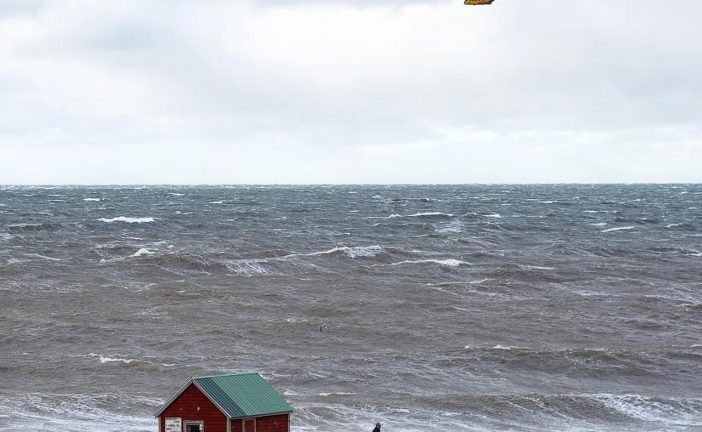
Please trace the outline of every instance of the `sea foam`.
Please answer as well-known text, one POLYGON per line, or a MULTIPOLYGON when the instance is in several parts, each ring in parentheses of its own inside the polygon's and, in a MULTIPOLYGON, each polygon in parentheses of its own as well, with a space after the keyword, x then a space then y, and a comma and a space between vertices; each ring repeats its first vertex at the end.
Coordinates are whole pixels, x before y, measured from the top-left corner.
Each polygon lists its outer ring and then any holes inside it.
POLYGON ((89 356, 91 357, 95 357, 99 358, 100 363, 104 364, 107 363, 118 363, 129 364, 138 360, 134 359, 126 358, 113 357, 109 357, 94 353, 90 353, 89 356))
POLYGON ((371 257, 375 256, 382 251, 382 247, 378 245, 374 245, 370 246, 363 246, 349 247, 345 246, 337 247, 328 250, 303 254, 292 254, 287 256, 315 256, 333 254, 338 252, 342 252, 351 258, 362 257, 371 257))
POLYGON ((107 223, 121 222, 126 223, 148 223, 156 221, 153 217, 131 217, 119 216, 121 217, 109 218, 101 218, 97 220, 107 223))
POLYGON ((637 228, 634 226, 625 226, 623 227, 616 227, 603 230, 601 232, 606 233, 604 232, 609 232, 622 231, 631 230, 637 228))
POLYGON ((137 252, 130 256, 135 257, 136 257, 152 255, 155 253, 146 248, 140 248, 137 252))
POLYGON ((426 259, 422 260, 406 260, 390 264, 394 266, 413 264, 437 264, 442 266, 453 267, 457 267, 463 265, 470 265, 469 263, 456 259, 445 259, 441 260, 435 259, 426 259))

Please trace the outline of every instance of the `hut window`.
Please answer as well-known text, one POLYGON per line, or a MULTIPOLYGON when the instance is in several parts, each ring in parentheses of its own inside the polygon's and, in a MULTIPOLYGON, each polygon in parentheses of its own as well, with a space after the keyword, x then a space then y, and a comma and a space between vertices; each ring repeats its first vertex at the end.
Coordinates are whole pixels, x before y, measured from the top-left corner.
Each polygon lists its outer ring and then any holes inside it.
POLYGON ((203 422, 185 422, 185 427, 184 432, 204 432, 204 427, 203 422))

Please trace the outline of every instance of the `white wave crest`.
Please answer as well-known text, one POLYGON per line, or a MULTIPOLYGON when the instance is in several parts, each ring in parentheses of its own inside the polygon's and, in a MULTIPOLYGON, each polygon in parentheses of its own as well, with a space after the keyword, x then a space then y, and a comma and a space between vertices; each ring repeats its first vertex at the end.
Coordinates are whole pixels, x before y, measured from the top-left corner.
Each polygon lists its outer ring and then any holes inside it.
POLYGON ((245 275, 266 274, 269 272, 263 266, 259 264, 257 260, 240 260, 236 261, 233 261, 226 263, 226 267, 231 271, 237 274, 245 275))
POLYGON ((523 348, 516 346, 506 346, 498 344, 491 349, 498 350, 518 350, 523 348))
POLYGON ((450 213, 436 212, 420 212, 413 214, 405 216, 408 217, 418 217, 433 216, 437 216, 452 217, 455 215, 450 213))
POLYGON ((134 362, 138 360, 134 359, 126 358, 113 357, 109 357, 94 353, 90 353, 89 356, 92 357, 98 357, 101 364, 117 362, 120 363, 129 364, 134 362))
POLYGON ((130 256, 135 257, 146 256, 154 254, 155 253, 146 248, 140 248, 137 252, 130 256))
POLYGON ((543 266, 529 265, 524 265, 523 267, 527 269, 551 271, 555 270, 554 267, 543 266))
POLYGON ((83 201, 92 202, 99 202, 102 200, 99 198, 94 198, 90 197, 88 198, 84 198, 83 201))
POLYGON ((382 217, 367 217, 367 219, 386 219, 405 218, 409 218, 432 217, 451 217, 456 216, 451 213, 437 212, 419 212, 414 214, 404 215, 395 213, 388 216, 382 217))
POLYGON ((12 228, 21 228, 21 229, 33 227, 40 227, 43 225, 39 223, 17 223, 15 224, 11 224, 7 225, 7 227, 12 228))
POLYGON ((441 228, 437 229, 437 232, 442 233, 457 233, 462 231, 463 229, 463 223, 459 220, 452 220, 449 222, 441 228))
POLYGON ((590 397, 612 410, 619 412, 632 418, 649 422, 658 422, 670 425, 691 426, 702 426, 702 420, 698 414, 702 406, 702 399, 655 398, 638 395, 623 395, 597 394, 590 397))
POLYGON ((459 260, 455 259, 445 259, 441 260, 431 259, 425 259, 423 260, 406 260, 391 264, 391 265, 395 266, 411 264, 437 264, 442 266, 453 267, 457 267, 463 265, 471 265, 464 261, 459 260))
MULTIPOLYGON (((113 406, 119 403, 120 399, 115 393, 108 394, 91 392, 91 394, 84 394, 24 393, 10 397, 0 396, 0 430, 5 431, 13 430, 34 431, 59 430, 69 430, 79 432, 106 431, 120 431, 125 430, 125 425, 129 425, 129 430, 150 431, 154 429, 154 419, 146 414, 123 414, 114 410, 113 406), (13 424, 8 426, 7 419, 13 424)), ((129 400, 135 404, 157 408, 164 400, 136 395, 130 395, 129 400)))
POLYGON ((131 217, 119 216, 111 219, 105 218, 101 218, 97 220, 107 223, 121 222, 128 223, 148 223, 156 221, 153 217, 131 217))
POLYGON ((620 231, 631 230, 637 228, 634 226, 625 226, 623 227, 616 227, 603 230, 601 232, 605 233, 606 232, 611 232, 620 231))
POLYGON ((35 253, 25 253, 24 255, 28 257, 30 257, 42 259, 50 261, 60 261, 62 260, 58 258, 54 258, 42 255, 35 253))
POLYGON ((373 257, 382 252, 382 247, 378 245, 373 245, 371 246, 363 246, 349 247, 345 246, 337 247, 328 250, 303 254, 292 254, 287 256, 316 256, 332 254, 339 252, 342 252, 351 258, 362 257, 373 257))
POLYGON ((492 213, 494 214, 487 214, 483 215, 484 217, 493 218, 502 218, 502 216, 501 215, 497 213, 492 213))

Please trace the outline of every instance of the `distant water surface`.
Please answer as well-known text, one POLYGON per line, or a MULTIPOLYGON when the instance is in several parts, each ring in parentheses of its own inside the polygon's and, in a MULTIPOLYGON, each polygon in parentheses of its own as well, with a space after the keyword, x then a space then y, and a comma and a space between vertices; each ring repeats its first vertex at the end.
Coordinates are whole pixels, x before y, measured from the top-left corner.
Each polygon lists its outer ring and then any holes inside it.
POLYGON ((294 405, 293 431, 362 431, 381 420, 385 431, 702 431, 702 185, 494 186, 137 187, 2 187, 0 196, 0 431, 156 431, 152 412, 192 375, 259 371, 294 405))

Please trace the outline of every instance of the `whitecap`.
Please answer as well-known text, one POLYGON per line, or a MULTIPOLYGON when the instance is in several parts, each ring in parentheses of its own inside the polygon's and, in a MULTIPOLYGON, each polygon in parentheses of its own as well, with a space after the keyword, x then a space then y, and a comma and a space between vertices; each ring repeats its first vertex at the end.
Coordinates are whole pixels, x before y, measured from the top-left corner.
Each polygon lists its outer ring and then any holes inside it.
POLYGON ((24 228, 36 227, 40 227, 43 225, 39 223, 18 223, 16 224, 11 224, 7 225, 7 227, 12 228, 19 228, 23 229, 24 228))
POLYGON ((92 202, 99 202, 102 200, 99 198, 94 198, 88 197, 90 198, 83 198, 83 201, 92 202))
POLYGON ((62 260, 58 258, 54 258, 38 254, 34 253, 26 253, 23 255, 30 257, 32 257, 46 260, 51 261, 60 261, 62 260))
POLYGON ((672 223, 667 225, 666 224, 665 228, 671 228, 678 227, 682 225, 682 223, 672 223))
POLYGON ((239 260, 237 261, 232 261, 225 264, 227 269, 237 274, 245 275, 266 274, 269 272, 263 266, 258 263, 258 260, 239 260))
POLYGON ((352 258, 361 257, 374 257, 382 251, 382 247, 378 245, 373 245, 371 246, 366 246, 346 247, 348 246, 335 247, 331 249, 323 251, 315 252, 304 254, 292 254, 287 256, 296 256, 294 255, 303 256, 315 256, 332 254, 338 252, 342 252, 348 256, 352 258))
POLYGON ((543 266, 529 265, 528 265, 523 266, 529 269, 541 270, 545 270, 549 271, 556 270, 552 267, 543 266))
POLYGON ((405 217, 417 217, 436 216, 452 217, 455 215, 450 213, 436 212, 419 212, 414 214, 408 215, 405 217))
POLYGON ((223 204, 223 201, 221 200, 217 200, 219 201, 212 201, 208 203, 210 204, 223 204))
POLYGON ((514 350, 523 349, 517 346, 506 346, 498 344, 491 349, 500 350, 514 350))
POLYGON ((457 267, 461 265, 471 265, 468 263, 460 260, 454 259, 445 259, 441 260, 433 259, 427 259, 423 260, 408 260, 402 261, 395 263, 390 264, 396 266, 410 264, 438 264, 443 266, 452 267, 457 267))
POLYGON ((594 210, 584 210, 583 213, 598 213, 598 211, 594 210))
POLYGON ((146 248, 140 248, 137 252, 130 256, 135 257, 146 256, 154 254, 155 253, 146 248))
POLYGON ((457 233, 462 231, 463 227, 463 223, 459 220, 452 220, 445 225, 441 228, 437 229, 437 232, 442 233, 457 233))
POLYGON ((589 397, 601 403, 608 408, 632 418, 650 422, 660 422, 666 424, 692 426, 701 426, 702 422, 696 414, 700 407, 702 399, 660 398, 647 397, 636 394, 615 395, 609 394, 596 394, 589 397))
POLYGON ((184 194, 182 193, 178 193, 171 192, 167 193, 168 195, 175 196, 184 196, 184 194))
POLYGON ((494 214, 486 214, 481 216, 492 218, 502 218, 502 216, 501 215, 497 213, 492 213, 494 214))
POLYGON ((147 223, 156 221, 153 217, 131 217, 119 216, 121 217, 110 218, 112 219, 105 218, 101 218, 97 220, 107 223, 121 222, 128 223, 147 223))
POLYGON ((137 361, 136 359, 125 358, 113 357, 104 356, 99 354, 91 353, 88 355, 91 357, 98 357, 101 364, 117 362, 127 364, 137 361))
POLYGON ((616 227, 603 230, 601 232, 606 233, 604 232, 609 232, 622 231, 631 230, 637 228, 634 226, 625 226, 623 227, 616 227))
POLYGON ((599 227, 602 227, 607 225, 607 223, 605 222, 600 222, 598 223, 592 223, 588 225, 599 227))

